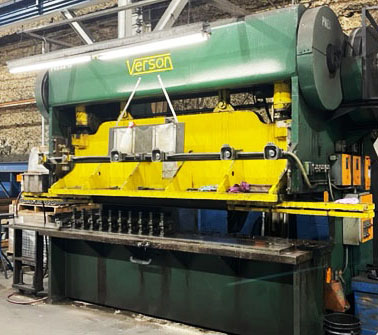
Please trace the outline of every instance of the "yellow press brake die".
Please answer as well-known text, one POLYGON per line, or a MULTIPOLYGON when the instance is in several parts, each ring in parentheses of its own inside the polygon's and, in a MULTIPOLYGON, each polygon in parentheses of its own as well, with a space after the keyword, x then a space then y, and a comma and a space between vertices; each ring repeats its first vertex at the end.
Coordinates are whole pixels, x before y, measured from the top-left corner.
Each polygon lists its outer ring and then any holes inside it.
MULTIPOLYGON (((86 195, 90 196, 101 194, 107 196, 177 198, 187 199, 191 198, 227 201, 241 199, 248 201, 277 202, 278 185, 286 169, 287 163, 286 159, 278 160, 260 160, 212 161, 187 161, 179 164, 177 172, 170 178, 163 178, 164 163, 158 162, 136 162, 88 163, 76 163, 72 171, 55 183, 51 188, 51 193, 59 194, 86 195), (226 193, 228 188, 243 181, 250 183, 254 189, 253 193, 237 194, 226 193), (209 185, 218 185, 217 192, 195 192, 200 188, 209 185)), ((280 128, 275 123, 268 124, 261 122, 254 112, 248 111, 225 112, 184 115, 178 116, 179 121, 185 124, 184 152, 203 153, 220 152, 221 147, 226 144, 246 152, 262 152, 267 143, 274 143, 286 151, 287 145, 287 128, 280 128)), ((115 122, 103 122, 96 134, 90 135, 86 138, 86 146, 76 145, 75 156, 107 156, 109 152, 109 129, 115 126, 115 122)), ((163 117, 150 118, 134 120, 136 126, 163 124, 167 121, 163 117)), ((127 120, 119 122, 121 127, 129 125, 127 120)))

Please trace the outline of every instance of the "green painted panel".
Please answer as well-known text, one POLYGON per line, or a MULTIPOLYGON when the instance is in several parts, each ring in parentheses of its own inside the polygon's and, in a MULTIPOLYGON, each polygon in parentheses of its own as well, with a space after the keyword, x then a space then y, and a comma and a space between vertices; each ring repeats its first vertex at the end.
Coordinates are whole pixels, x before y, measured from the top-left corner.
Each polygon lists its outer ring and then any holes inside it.
POLYGON ((362 72, 362 59, 358 58, 346 57, 343 61, 341 67, 341 71, 344 99, 346 101, 353 101, 357 100, 357 101, 362 99, 362 77, 363 79, 362 72))
POLYGON ((66 259, 65 257, 66 269, 65 279, 66 285, 66 297, 76 297, 80 296, 80 299, 86 301, 99 300, 97 283, 98 277, 98 264, 100 255, 97 250, 93 248, 94 244, 85 242, 79 243, 75 241, 74 243, 66 243, 65 248, 66 259))
MULTIPOLYGON (((162 72, 161 76, 167 89, 170 94, 212 91, 222 88, 229 88, 247 86, 260 83, 270 83, 284 79, 289 79, 296 71, 296 34, 299 18, 304 9, 304 6, 293 6, 289 8, 249 16, 244 20, 213 27, 210 39, 200 44, 162 51, 157 54, 171 52, 173 71, 162 72)), ((127 59, 121 59, 114 60, 93 60, 88 63, 73 66, 67 69, 51 70, 49 76, 50 89, 49 96, 49 102, 51 106, 64 105, 85 102, 92 102, 110 100, 125 100, 133 89, 138 77, 129 75, 126 63, 127 59)), ((157 79, 157 73, 142 75, 142 81, 137 93, 137 97, 162 95, 161 89, 157 79)), ((152 55, 147 53, 136 56, 128 60, 132 62, 134 58, 152 55)))
MULTIPOLYGON (((293 266, 274 263, 268 263, 178 252, 133 248, 122 246, 71 240, 65 240, 65 248, 53 247, 60 240, 54 240, 52 250, 52 258, 56 259, 65 254, 66 264, 66 273, 58 279, 60 286, 66 286, 65 296, 72 298, 124 309, 173 320, 238 334, 300 334, 299 330, 315 335, 318 333, 322 312, 322 268, 315 262, 298 271, 293 266), (137 259, 151 259, 150 265, 141 265, 130 262, 130 255, 137 259), (307 313, 301 312, 301 306, 306 306, 307 313), (295 280, 300 286, 294 284, 295 280)), ((50 292, 50 295, 59 295, 59 292, 50 292)))
MULTIPOLYGON (((291 144, 294 151, 303 162, 308 161, 321 164, 328 162, 328 157, 335 152, 334 142, 343 136, 342 130, 337 127, 330 121, 329 113, 311 108, 307 105, 303 97, 300 93, 297 77, 292 77, 292 121, 291 144)), ((292 176, 291 193, 309 192, 308 188, 304 184, 302 176, 299 170, 296 167, 292 169, 292 176)), ((321 175, 320 178, 325 179, 325 175, 321 175)))

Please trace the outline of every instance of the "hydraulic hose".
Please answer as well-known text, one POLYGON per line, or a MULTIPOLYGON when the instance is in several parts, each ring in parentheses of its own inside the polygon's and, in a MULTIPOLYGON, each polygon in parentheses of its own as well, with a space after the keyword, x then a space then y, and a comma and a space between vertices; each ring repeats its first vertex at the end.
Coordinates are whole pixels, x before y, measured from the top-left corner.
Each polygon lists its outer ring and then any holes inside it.
POLYGON ((331 175, 330 171, 328 171, 327 176, 329 188, 330 196, 331 196, 331 200, 333 201, 335 200, 332 188, 331 175))
POLYGON ((305 169, 301 161, 298 157, 298 156, 291 152, 289 152, 285 151, 283 154, 284 156, 289 157, 293 159, 300 170, 304 180, 307 186, 311 189, 313 189, 319 185, 320 184, 311 184, 305 169))

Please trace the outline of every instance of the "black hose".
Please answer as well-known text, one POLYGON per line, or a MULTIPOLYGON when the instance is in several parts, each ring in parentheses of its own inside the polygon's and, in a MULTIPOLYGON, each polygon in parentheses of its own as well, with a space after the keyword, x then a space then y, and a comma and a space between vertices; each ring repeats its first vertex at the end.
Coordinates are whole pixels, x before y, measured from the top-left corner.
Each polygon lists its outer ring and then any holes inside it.
MULTIPOLYGON (((48 248, 47 250, 48 245, 47 240, 47 236, 44 236, 44 240, 46 248, 46 266, 44 272, 43 277, 47 277, 46 276, 48 272, 48 248)), ((46 215, 45 205, 44 201, 42 201, 42 205, 44 218, 44 227, 46 227, 47 220, 46 215)))
POLYGON ((284 156, 287 156, 293 159, 299 168, 300 171, 307 186, 311 189, 313 189, 320 185, 318 184, 311 184, 305 169, 301 161, 298 157, 298 156, 291 152, 284 152, 284 156))

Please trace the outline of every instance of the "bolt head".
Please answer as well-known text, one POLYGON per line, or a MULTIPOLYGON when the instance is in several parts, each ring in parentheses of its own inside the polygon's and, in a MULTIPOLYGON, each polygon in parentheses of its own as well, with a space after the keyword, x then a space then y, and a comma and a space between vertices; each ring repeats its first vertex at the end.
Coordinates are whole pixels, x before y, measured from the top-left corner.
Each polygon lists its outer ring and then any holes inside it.
POLYGON ((275 150, 271 149, 268 151, 269 157, 273 157, 271 158, 275 157, 276 153, 275 150))

